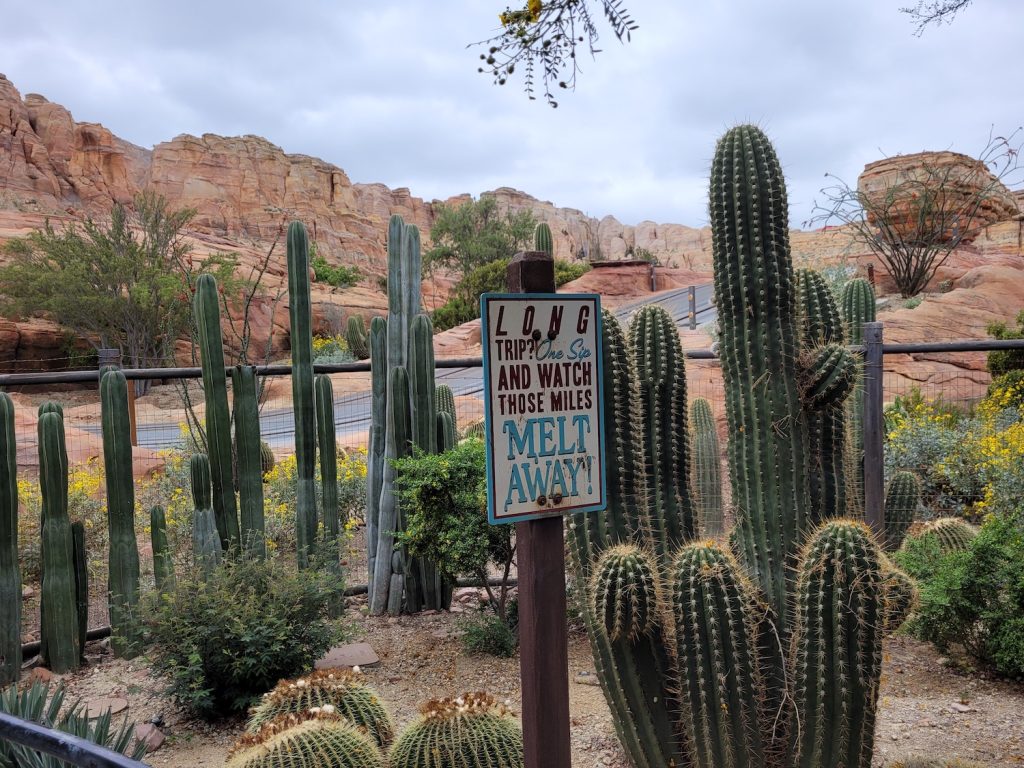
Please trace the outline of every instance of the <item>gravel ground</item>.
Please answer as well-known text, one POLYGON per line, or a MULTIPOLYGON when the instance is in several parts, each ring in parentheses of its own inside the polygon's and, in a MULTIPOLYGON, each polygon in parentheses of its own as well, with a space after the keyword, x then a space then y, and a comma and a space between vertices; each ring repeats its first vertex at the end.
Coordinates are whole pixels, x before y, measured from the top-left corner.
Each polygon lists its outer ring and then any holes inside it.
MULTIPOLYGON (((992 766, 1024 765, 1024 732, 1019 715, 1024 708, 1024 684, 996 680, 954 669, 929 646, 900 636, 887 643, 877 739, 875 766, 888 766, 898 757, 921 754, 970 759, 992 766)), ((382 660, 378 666, 363 671, 389 706, 399 727, 414 718, 418 704, 430 698, 483 689, 509 701, 514 712, 519 707, 518 660, 464 654, 457 638, 457 615, 431 614, 398 618, 369 618, 351 610, 355 639, 370 642, 382 660)), ((125 697, 129 702, 129 716, 140 723, 161 714, 165 722, 166 744, 146 759, 153 765, 179 768, 222 765, 227 751, 242 730, 239 721, 209 725, 189 720, 160 694, 160 683, 149 676, 144 658, 129 662, 112 659, 99 644, 92 643, 88 667, 66 678, 74 696, 87 700, 109 696, 125 697)), ((577 674, 593 671, 588 644, 584 635, 571 635, 569 648, 571 725, 573 764, 577 768, 627 768, 599 686, 577 682, 577 674)))

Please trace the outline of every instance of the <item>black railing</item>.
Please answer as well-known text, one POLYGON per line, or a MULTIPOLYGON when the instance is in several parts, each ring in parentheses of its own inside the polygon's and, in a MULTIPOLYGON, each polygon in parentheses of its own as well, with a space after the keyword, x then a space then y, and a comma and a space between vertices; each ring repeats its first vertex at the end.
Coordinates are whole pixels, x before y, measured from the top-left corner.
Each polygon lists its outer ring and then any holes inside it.
POLYGON ((11 742, 54 757, 81 768, 147 768, 147 764, 130 758, 82 738, 56 730, 4 713, 0 713, 0 741, 11 742))

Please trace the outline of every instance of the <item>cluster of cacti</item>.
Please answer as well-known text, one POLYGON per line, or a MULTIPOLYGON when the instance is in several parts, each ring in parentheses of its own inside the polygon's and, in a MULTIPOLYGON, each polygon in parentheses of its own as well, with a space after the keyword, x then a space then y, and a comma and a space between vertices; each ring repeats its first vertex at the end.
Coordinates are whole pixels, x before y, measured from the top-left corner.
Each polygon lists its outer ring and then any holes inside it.
POLYGON ((387 748, 394 738, 394 726, 388 712, 376 691, 365 683, 362 675, 345 669, 316 671, 298 679, 281 681, 274 689, 264 695, 258 704, 250 712, 246 730, 252 733, 258 732, 264 725, 283 715, 301 713, 314 708, 332 707, 336 713, 344 717, 363 730, 382 748, 387 748))
POLYGON ((910 530, 906 538, 920 539, 927 537, 935 540, 942 554, 967 550, 977 534, 977 529, 959 517, 944 517, 927 522, 919 528, 910 530))
POLYGON ((550 227, 547 223, 541 222, 536 225, 534 236, 534 251, 543 252, 553 256, 553 244, 552 233, 550 227))
POLYGON ((22 587, 18 556, 18 498, 16 453, 17 449, 14 428, 14 407, 12 399, 4 392, 0 392, 0 683, 8 683, 18 680, 21 664, 21 619, 22 587))
POLYGON ((738 524, 730 537, 733 553, 714 541, 694 542, 684 368, 676 329, 656 310, 643 310, 630 330, 628 346, 615 320, 606 314, 603 327, 604 418, 608 508, 605 512, 573 517, 570 541, 597 670, 623 746, 635 768, 738 766, 869 768, 871 760, 886 593, 880 550, 862 523, 844 519, 843 439, 819 434, 818 443, 830 452, 828 470, 810 450, 812 427, 840 411, 857 378, 854 358, 839 342, 834 306, 813 275, 804 276, 798 289, 789 253, 786 193, 775 151, 758 129, 745 126, 731 130, 718 144, 712 168, 711 213, 732 494, 738 524), (812 476, 819 482, 812 498, 812 476))
POLYGON ((886 551, 893 552, 899 548, 912 524, 920 502, 920 484, 916 476, 912 472, 900 471, 893 476, 886 491, 884 507, 884 544, 886 551))
MULTIPOLYGON (((873 287, 869 281, 863 278, 857 278, 847 282, 842 291, 840 299, 841 311, 848 342, 855 345, 863 344, 863 324, 876 321, 876 299, 873 287)), ((858 387, 847 402, 846 410, 849 427, 850 445, 848 462, 848 481, 850 485, 850 500, 863 509, 864 469, 863 461, 864 453, 864 435, 863 424, 864 392, 862 387, 858 387)), ((858 368, 863 376, 863 365, 861 361, 858 368)))
POLYGON ((223 552, 215 521, 215 515, 212 505, 211 474, 210 462, 206 454, 193 454, 190 460, 190 469, 191 487, 194 507, 192 525, 193 560, 195 566, 201 574, 208 575, 221 561, 223 552))
POLYGON ((259 411, 257 395, 256 369, 251 366, 236 366, 231 372, 233 403, 237 484, 239 499, 241 547, 248 555, 263 559, 266 554, 263 483, 264 468, 263 444, 260 438, 259 411))
POLYGON ((421 261, 419 229, 395 214, 388 223, 388 320, 373 319, 370 329, 371 385, 373 395, 372 416, 368 457, 367 547, 369 579, 369 606, 372 614, 393 613, 448 608, 451 590, 431 563, 412 557, 396 541, 395 532, 403 529, 403 520, 395 488, 396 475, 390 461, 408 455, 413 446, 432 454, 449 439, 444 420, 438 420, 434 378, 433 331, 429 316, 420 313, 421 261))
POLYGON ((353 315, 348 318, 346 328, 346 342, 353 356, 358 360, 366 360, 369 356, 369 352, 366 328, 364 318, 360 315, 353 315))
POLYGON ((717 537, 723 535, 725 522, 723 512, 720 455, 720 449, 716 424, 708 401, 703 398, 695 398, 690 407, 691 447, 691 471, 698 530, 704 536, 717 537))
POLYGON ((118 370, 107 370, 100 378, 101 413, 108 522, 109 551, 108 562, 108 601, 111 631, 111 646, 116 656, 132 658, 141 652, 143 640, 141 618, 138 605, 140 596, 140 569, 138 548, 134 525, 135 504, 132 448, 127 383, 124 374, 118 370))
POLYGON ((154 576, 156 590, 160 593, 170 592, 176 586, 176 578, 173 559, 169 546, 167 537, 165 512, 163 506, 155 505, 150 511, 151 542, 153 554, 154 576))
POLYGON ((294 768, 298 766, 329 766, 337 768, 522 768, 524 759, 522 732, 517 719, 490 695, 480 692, 429 701, 420 708, 420 716, 395 738, 393 722, 375 691, 362 682, 360 673, 343 670, 322 670, 294 680, 282 681, 251 710, 246 735, 236 743, 229 756, 228 768, 294 768))
POLYGON ((68 467, 62 410, 58 404, 44 403, 39 409, 38 440, 40 483, 42 502, 42 568, 40 633, 41 637, 41 654, 45 662, 54 672, 61 673, 76 669, 81 658, 81 637, 79 631, 74 562, 73 536, 68 515, 68 467))

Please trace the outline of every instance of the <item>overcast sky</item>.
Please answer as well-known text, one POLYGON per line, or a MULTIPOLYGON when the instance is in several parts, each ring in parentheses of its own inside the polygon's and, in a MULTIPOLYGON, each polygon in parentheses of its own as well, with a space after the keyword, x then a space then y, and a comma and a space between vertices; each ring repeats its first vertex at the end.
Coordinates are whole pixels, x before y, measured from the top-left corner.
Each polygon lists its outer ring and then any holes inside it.
POLYGON ((757 122, 772 136, 788 177, 793 226, 807 220, 827 171, 854 182, 863 165, 882 156, 939 148, 978 154, 993 127, 1006 133, 1024 121, 1020 55, 1024 0, 978 0, 951 24, 914 36, 911 21, 897 9, 908 0, 624 0, 639 26, 631 43, 620 45, 602 21, 602 54, 584 60, 576 92, 562 94, 558 110, 526 98, 518 75, 502 88, 476 71, 480 49, 465 46, 495 33, 506 0, 246 1, 132 2, 37 0, 5 4, 0 31, 0 68, 23 93, 37 92, 69 108, 77 120, 101 122, 121 137, 148 148, 182 133, 260 134, 289 152, 316 155, 343 168, 353 181, 411 187, 413 195, 430 199, 509 186, 595 216, 613 215, 628 224, 645 220, 705 225, 708 168, 716 137, 734 122, 757 122))

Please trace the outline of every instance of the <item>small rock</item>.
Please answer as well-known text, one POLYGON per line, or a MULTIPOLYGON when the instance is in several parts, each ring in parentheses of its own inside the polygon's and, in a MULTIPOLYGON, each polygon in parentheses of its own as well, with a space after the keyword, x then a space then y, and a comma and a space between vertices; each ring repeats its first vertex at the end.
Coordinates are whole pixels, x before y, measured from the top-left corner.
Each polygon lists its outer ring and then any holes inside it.
POLYGON ((341 667, 371 667, 380 663, 380 658, 370 645, 366 643, 353 643, 333 648, 322 658, 315 663, 315 669, 329 669, 341 667))
POLYGON ((574 678, 574 682, 578 684, 591 685, 599 685, 599 680, 595 673, 588 671, 579 671, 574 678))
POLYGON ((22 596, 24 600, 30 599, 35 596, 35 591, 32 587, 28 586, 24 586, 22 592, 22 596))
POLYGON ((154 752, 162 746, 166 738, 156 725, 149 723, 141 724, 135 726, 135 736, 138 741, 145 743, 147 753, 154 752))
POLYGON ((37 682, 42 683, 48 683, 54 680, 56 676, 51 670, 44 668, 46 667, 37 666, 31 670, 25 679, 28 684, 32 684, 37 682))
POLYGON ((98 717, 109 711, 111 715, 115 715, 125 711, 128 707, 128 703, 126 699, 117 697, 101 698, 89 702, 87 706, 87 714, 90 719, 98 717))
POLYGON ((966 713, 973 712, 977 711, 976 708, 963 704, 959 702, 955 702, 949 706, 952 710, 958 713, 966 713))

